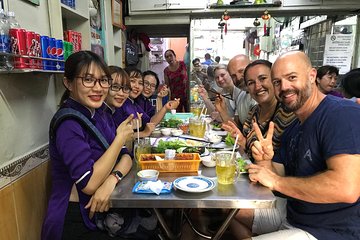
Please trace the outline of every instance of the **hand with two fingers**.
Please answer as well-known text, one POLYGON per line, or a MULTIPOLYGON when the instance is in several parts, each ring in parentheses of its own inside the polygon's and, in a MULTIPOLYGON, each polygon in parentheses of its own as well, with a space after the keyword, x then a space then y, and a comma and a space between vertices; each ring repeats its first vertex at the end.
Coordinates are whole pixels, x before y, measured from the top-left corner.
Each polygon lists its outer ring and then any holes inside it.
POLYGON ((237 144, 243 148, 244 150, 246 143, 246 138, 238 128, 235 123, 231 121, 227 121, 221 125, 222 128, 228 132, 231 136, 232 137, 236 139, 236 136, 239 135, 237 144))
POLYGON ((251 148, 252 152, 252 155, 256 162, 267 161, 272 161, 272 159, 274 155, 273 145, 272 141, 274 130, 274 123, 271 121, 269 124, 269 128, 266 137, 263 136, 259 127, 257 123, 253 121, 253 127, 255 131, 258 140, 254 141, 254 142, 251 148))

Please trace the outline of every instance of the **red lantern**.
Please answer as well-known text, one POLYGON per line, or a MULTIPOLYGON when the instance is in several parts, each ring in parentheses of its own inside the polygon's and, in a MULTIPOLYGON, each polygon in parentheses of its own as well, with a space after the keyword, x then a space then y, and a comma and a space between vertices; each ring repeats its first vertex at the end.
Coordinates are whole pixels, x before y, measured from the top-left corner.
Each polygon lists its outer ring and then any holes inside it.
POLYGON ((230 15, 229 17, 227 10, 224 11, 224 15, 223 19, 226 21, 230 19, 230 15))
POLYGON ((269 11, 265 10, 263 15, 261 17, 264 21, 268 20, 272 17, 271 16, 268 12, 269 11))

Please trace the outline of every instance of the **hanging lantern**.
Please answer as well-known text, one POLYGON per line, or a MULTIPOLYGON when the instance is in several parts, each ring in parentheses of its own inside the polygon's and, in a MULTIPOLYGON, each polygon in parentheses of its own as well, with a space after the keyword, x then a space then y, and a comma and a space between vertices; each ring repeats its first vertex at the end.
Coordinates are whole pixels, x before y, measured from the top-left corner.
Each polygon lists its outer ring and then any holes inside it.
POLYGON ((254 22, 253 23, 254 26, 256 27, 260 26, 261 23, 260 22, 258 19, 259 18, 255 18, 254 22))
POLYGON ((230 15, 229 15, 227 10, 225 10, 223 14, 223 19, 226 21, 230 19, 230 15))
POLYGON ((263 15, 261 17, 264 21, 268 20, 272 17, 271 16, 268 12, 268 10, 265 10, 263 15))

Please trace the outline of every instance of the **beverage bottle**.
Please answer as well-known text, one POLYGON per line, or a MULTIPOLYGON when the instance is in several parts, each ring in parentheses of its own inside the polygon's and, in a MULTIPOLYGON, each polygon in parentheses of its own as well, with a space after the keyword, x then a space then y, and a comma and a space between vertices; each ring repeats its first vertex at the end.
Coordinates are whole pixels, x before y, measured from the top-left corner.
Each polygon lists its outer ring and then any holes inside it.
POLYGON ((15 13, 10 11, 7 14, 8 21, 10 26, 10 30, 12 28, 21 28, 19 23, 18 22, 15 17, 15 13))
POLYGON ((9 25, 5 12, 2 10, 0 10, 0 55, 1 53, 0 60, 0 68, 3 68, 7 70, 11 70, 13 67, 10 61, 9 62, 9 57, 6 53, 10 53, 10 46, 9 29, 9 25))

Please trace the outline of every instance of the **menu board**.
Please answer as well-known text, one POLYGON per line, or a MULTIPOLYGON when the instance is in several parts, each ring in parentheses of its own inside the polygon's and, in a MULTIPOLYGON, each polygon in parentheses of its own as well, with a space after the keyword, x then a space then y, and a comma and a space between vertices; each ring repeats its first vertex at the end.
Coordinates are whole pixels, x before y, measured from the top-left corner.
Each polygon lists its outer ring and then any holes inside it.
POLYGON ((348 72, 351 68, 351 64, 353 52, 354 39, 352 34, 327 34, 326 37, 325 47, 324 54, 323 65, 327 65, 336 66, 339 70, 339 74, 344 74, 348 72))

